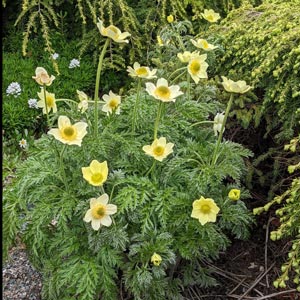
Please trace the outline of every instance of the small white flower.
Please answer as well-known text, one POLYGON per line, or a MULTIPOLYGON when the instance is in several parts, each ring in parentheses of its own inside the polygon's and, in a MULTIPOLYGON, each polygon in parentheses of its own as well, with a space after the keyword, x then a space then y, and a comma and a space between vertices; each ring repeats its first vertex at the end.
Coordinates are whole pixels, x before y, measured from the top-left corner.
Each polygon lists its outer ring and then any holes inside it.
POLYGON ((19 140, 19 146, 24 149, 25 149, 27 145, 27 141, 26 140, 22 138, 20 142, 19 140))
POLYGON ((59 56, 59 54, 58 53, 54 53, 53 55, 52 53, 52 57, 55 61, 59 56))
POLYGON ((37 100, 38 99, 29 99, 28 102, 29 108, 34 108, 38 109, 37 100))
POLYGON ((14 82, 10 83, 6 90, 6 92, 7 96, 12 95, 15 97, 18 97, 21 93, 21 87, 19 83, 17 82, 14 82))
POLYGON ((80 67, 80 61, 76 59, 72 59, 70 62, 69 66, 70 70, 72 68, 80 67))
MULTIPOLYGON (((216 136, 221 132, 222 124, 224 120, 224 112, 220 113, 217 113, 214 119, 214 123, 213 128, 215 136, 216 136)), ((224 133, 225 128, 224 126, 223 131, 224 133)))

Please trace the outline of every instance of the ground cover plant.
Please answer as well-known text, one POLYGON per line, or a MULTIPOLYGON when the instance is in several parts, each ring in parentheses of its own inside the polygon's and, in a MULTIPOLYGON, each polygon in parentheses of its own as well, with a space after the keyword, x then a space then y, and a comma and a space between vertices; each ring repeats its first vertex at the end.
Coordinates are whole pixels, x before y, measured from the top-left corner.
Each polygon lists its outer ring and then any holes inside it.
MULTIPOLYGON (((245 81, 233 81, 222 74, 217 87, 208 82, 210 52, 215 46, 197 38, 188 44, 175 29, 183 24, 173 24, 174 18, 169 15, 171 37, 167 47, 158 45, 158 52, 153 51, 153 61, 162 62, 162 68, 155 68, 135 62, 123 70, 133 82, 130 91, 113 85, 105 95, 98 93, 102 83, 103 65, 108 47, 129 47, 130 32, 121 32, 119 28, 109 25, 98 19, 97 30, 102 41, 93 95, 85 91, 77 90, 76 96, 68 98, 55 92, 55 86, 59 76, 50 73, 41 65, 37 66, 32 78, 40 99, 37 104, 47 123, 46 133, 36 140, 28 158, 18 167, 15 180, 3 196, 4 232, 4 258, 17 233, 26 245, 32 261, 44 276, 43 295, 45 299, 117 299, 125 293, 130 299, 181 299, 184 287, 191 285, 209 286, 216 283, 202 262, 212 261, 230 244, 232 236, 243 240, 248 237, 253 218, 242 200, 250 196, 241 182, 247 171, 245 161, 252 153, 239 144, 223 139, 223 135, 234 98, 247 93, 252 89, 245 81), (163 58, 174 51, 174 43, 183 43, 175 63, 163 58), (220 89, 229 98, 226 107, 222 106, 215 96, 220 89)), ((209 22, 216 22, 221 17, 213 11, 204 11, 203 16, 209 22)))

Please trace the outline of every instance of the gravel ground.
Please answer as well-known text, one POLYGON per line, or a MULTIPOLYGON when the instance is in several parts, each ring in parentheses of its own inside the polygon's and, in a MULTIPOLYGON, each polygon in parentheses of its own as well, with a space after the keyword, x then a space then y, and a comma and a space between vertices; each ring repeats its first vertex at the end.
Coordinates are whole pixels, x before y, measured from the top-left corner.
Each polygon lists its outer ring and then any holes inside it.
POLYGON ((23 299, 30 300, 41 300, 41 289, 42 287, 41 276, 31 265, 28 259, 25 248, 14 248, 10 251, 9 258, 2 267, 2 300, 19 300, 23 299))

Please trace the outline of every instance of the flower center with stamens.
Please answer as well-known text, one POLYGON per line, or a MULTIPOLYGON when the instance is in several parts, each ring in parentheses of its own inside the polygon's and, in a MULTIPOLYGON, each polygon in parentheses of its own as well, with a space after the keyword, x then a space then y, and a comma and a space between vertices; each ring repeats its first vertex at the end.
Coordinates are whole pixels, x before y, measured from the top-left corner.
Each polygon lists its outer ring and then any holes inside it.
POLYGON ((214 20, 214 19, 213 15, 208 15, 207 18, 208 21, 213 22, 214 20))
POLYGON ((67 126, 63 128, 61 132, 62 136, 65 140, 71 141, 76 139, 77 133, 77 131, 75 127, 73 126, 67 126))
POLYGON ((209 47, 209 45, 207 41, 203 41, 202 44, 204 49, 210 48, 209 47))
POLYGON ((96 184, 101 184, 103 180, 103 175, 100 173, 96 173, 92 174, 91 178, 92 182, 94 182, 96 184))
POLYGON ((161 146, 157 146, 153 149, 153 153, 157 156, 159 156, 163 155, 165 149, 163 149, 165 148, 161 146))
POLYGON ((46 98, 46 103, 49 108, 53 107, 55 102, 55 98, 53 96, 49 95, 47 95, 46 98))
POLYGON ((200 63, 198 62, 200 61, 194 60, 193 60, 190 65, 190 69, 191 73, 195 75, 196 74, 200 71, 201 67, 200 63))
POLYGON ((115 109, 118 105, 118 100, 116 99, 111 99, 109 103, 109 107, 112 109, 115 109))
POLYGON ((206 214, 210 213, 211 209, 209 205, 205 204, 203 205, 202 205, 200 209, 202 213, 206 214))
POLYGON ((91 210, 92 217, 95 219, 99 219, 103 218, 106 214, 106 206, 102 204, 98 203, 100 204, 96 204, 91 210))
POLYGON ((136 69, 136 74, 139 76, 146 76, 148 75, 148 71, 146 67, 141 67, 136 69))
POLYGON ((169 99, 171 94, 170 89, 166 86, 160 86, 158 87, 157 87, 155 91, 155 95, 159 97, 159 98, 168 99, 169 99))

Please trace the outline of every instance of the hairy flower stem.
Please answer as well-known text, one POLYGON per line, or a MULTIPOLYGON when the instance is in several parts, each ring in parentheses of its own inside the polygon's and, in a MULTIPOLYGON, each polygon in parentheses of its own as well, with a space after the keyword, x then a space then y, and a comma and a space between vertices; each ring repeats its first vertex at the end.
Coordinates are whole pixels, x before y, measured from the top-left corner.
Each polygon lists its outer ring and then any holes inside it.
POLYGON ((156 164, 156 160, 154 160, 152 165, 145 175, 146 176, 148 176, 151 171, 153 171, 156 164))
POLYGON ((44 83, 43 87, 44 95, 45 107, 46 111, 47 123, 49 128, 51 127, 50 123, 49 114, 47 102, 46 93, 46 86, 44 83))
POLYGON ((173 75, 182 70, 185 70, 186 68, 187 67, 183 67, 178 69, 177 69, 169 75, 168 80, 170 80, 171 79, 173 75))
POLYGON ((103 62, 104 56, 107 48, 109 44, 110 40, 108 37, 102 49, 101 53, 99 57, 99 61, 97 70, 95 86, 94 99, 95 104, 94 109, 94 137, 97 138, 98 134, 98 96, 99 92, 100 78, 103 62))
POLYGON ((233 92, 232 94, 231 92, 230 98, 227 105, 224 117, 221 128, 217 142, 212 158, 212 165, 215 165, 217 160, 217 155, 222 138, 223 134, 223 133, 227 119, 229 112, 231 108, 234 96, 233 92))
POLYGON ((60 165, 62 180, 67 190, 69 190, 69 188, 66 182, 66 175, 63 162, 63 155, 67 145, 64 145, 62 150, 60 154, 60 165))
POLYGON ((137 92, 135 104, 133 113, 132 128, 132 134, 136 133, 135 132, 136 117, 138 106, 140 95, 141 82, 141 78, 139 78, 138 81, 137 92))
POLYGON ((187 75, 187 87, 188 101, 190 101, 190 97, 191 87, 191 81, 190 80, 191 78, 188 72, 187 75))
POLYGON ((157 115, 154 127, 154 140, 157 139, 157 134, 159 123, 159 121, 160 119, 163 106, 163 102, 161 101, 159 101, 158 112, 157 110, 157 115))

